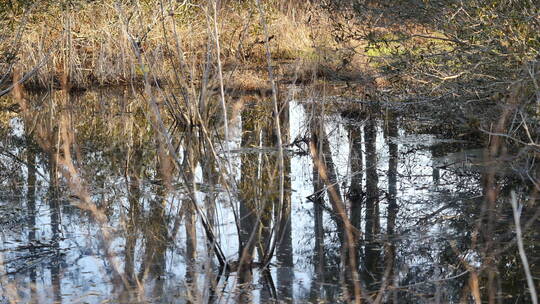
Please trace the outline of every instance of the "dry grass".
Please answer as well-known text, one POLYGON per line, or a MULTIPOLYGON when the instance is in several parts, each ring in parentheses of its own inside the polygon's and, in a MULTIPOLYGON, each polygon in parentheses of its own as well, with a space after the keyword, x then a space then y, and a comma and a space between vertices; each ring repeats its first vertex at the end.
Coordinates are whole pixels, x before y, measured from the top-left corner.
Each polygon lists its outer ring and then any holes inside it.
MULTIPOLYGON (((24 26, 20 46, 17 50, 18 65, 22 71, 28 72, 45 59, 45 63, 27 83, 26 87, 39 88, 62 87, 67 80, 73 89, 134 83, 142 83, 143 73, 151 71, 151 79, 161 83, 175 83, 182 61, 185 69, 181 71, 185 78, 195 84, 201 82, 203 66, 207 58, 207 50, 214 52, 212 41, 212 15, 206 6, 163 1, 163 9, 158 5, 124 5, 119 8, 114 1, 102 0, 82 3, 67 9, 57 5, 52 5, 34 8, 24 26), (138 62, 131 43, 135 41, 143 56, 143 63, 138 62)), ((288 9, 284 11, 268 5, 267 10, 271 52, 274 61, 287 64, 282 76, 310 82, 314 76, 346 80, 362 78, 355 71, 363 65, 353 51, 341 48, 333 39, 330 31, 329 18, 321 9, 307 5, 301 9, 288 9)), ((226 80, 234 80, 224 85, 232 89, 245 86, 247 90, 264 90, 265 68, 264 37, 257 10, 253 4, 231 2, 221 9, 218 24, 220 34, 221 54, 226 80), (239 68, 252 70, 241 77, 232 76, 239 68)), ((215 69, 212 65, 210 69, 210 86, 215 78, 215 69)), ((214 53, 210 61, 214 64, 216 58, 214 53)))

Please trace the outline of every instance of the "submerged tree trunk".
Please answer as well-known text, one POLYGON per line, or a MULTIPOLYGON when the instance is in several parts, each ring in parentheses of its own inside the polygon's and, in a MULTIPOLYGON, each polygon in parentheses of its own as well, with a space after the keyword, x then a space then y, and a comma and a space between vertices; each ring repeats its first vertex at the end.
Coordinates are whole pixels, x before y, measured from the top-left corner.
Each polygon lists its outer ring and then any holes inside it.
POLYGON ((398 130, 397 123, 393 114, 388 121, 388 127, 387 131, 390 138, 388 145, 389 149, 388 171, 387 175, 388 181, 388 197, 387 220, 387 226, 386 230, 387 240, 385 256, 385 268, 384 272, 385 276, 385 285, 382 291, 383 294, 388 292, 389 286, 390 288, 388 300, 389 303, 399 303, 396 290, 392 287, 395 287, 396 265, 396 233, 395 228, 398 211, 397 196, 397 177, 398 171, 399 149, 398 144, 392 140, 398 138, 398 130))
MULTIPOLYGON (((28 219, 27 224, 29 228, 28 233, 28 239, 30 243, 34 242, 36 239, 36 188, 36 148, 33 143, 31 136, 30 136, 27 126, 25 131, 26 131, 27 159, 27 167, 28 171, 27 182, 27 192, 26 196, 27 204, 27 211, 28 219)), ((30 287, 30 301, 38 303, 36 285, 37 281, 36 268, 32 266, 29 271, 30 287)), ((36 250, 32 247, 29 252, 33 255, 36 255, 36 250)))
POLYGON ((260 227, 260 222, 257 217, 258 213, 258 203, 257 199, 259 190, 256 183, 258 179, 259 173, 259 165, 258 154, 249 150, 259 146, 259 133, 260 129, 256 128, 256 122, 255 111, 252 104, 248 104, 242 113, 242 147, 248 151, 241 154, 241 177, 239 190, 240 204, 240 234, 239 263, 237 271, 238 275, 238 282, 242 287, 239 297, 239 301, 249 303, 253 300, 251 289, 252 281, 252 269, 254 249, 259 241, 260 227))
MULTIPOLYGON (((362 181, 364 174, 363 169, 363 156, 364 154, 362 148, 362 134, 360 128, 357 126, 350 126, 348 131, 350 150, 349 158, 351 170, 351 175, 350 186, 348 196, 350 207, 350 216, 352 224, 358 231, 362 230, 361 226, 362 208, 363 201, 365 196, 362 185, 362 181)), ((362 239, 358 238, 357 252, 356 256, 357 266, 360 262, 360 251, 362 247, 361 240, 362 239)))
MULTIPOLYGON (((281 223, 274 223, 280 226, 276 231, 280 231, 280 235, 276 235, 277 241, 277 247, 276 256, 279 266, 277 270, 277 293, 278 299, 282 299, 285 303, 292 303, 294 296, 293 292, 294 278, 293 244, 292 241, 292 220, 291 216, 292 212, 291 196, 292 192, 291 183, 291 160, 289 154, 284 154, 284 166, 282 174, 284 175, 284 193, 282 210, 276 210, 276 220, 280 219, 281 223)), ((280 117, 280 122, 282 138, 282 143, 288 143, 290 130, 289 114, 288 102, 282 110, 280 117)), ((274 139, 274 147, 278 143, 277 139, 274 139)), ((277 165, 277 159, 275 168, 280 168, 277 165)), ((280 188, 278 184, 276 188, 280 188)), ((279 203, 279 199, 276 201, 279 203)))
POLYGON ((315 244, 313 261, 315 277, 311 284, 310 298, 314 301, 321 299, 321 289, 325 282, 325 270, 326 264, 324 240, 324 234, 325 236, 323 218, 323 205, 325 204, 324 197, 324 183, 319 174, 317 166, 313 166, 312 176, 313 186, 313 191, 314 195, 312 197, 314 216, 314 230, 315 244))
POLYGON ((377 166, 378 166, 376 146, 377 134, 377 128, 375 119, 370 116, 364 128, 366 147, 366 208, 365 231, 365 252, 366 274, 365 278, 368 288, 372 289, 376 289, 376 285, 380 277, 379 261, 380 257, 380 245, 377 240, 380 230, 379 207, 379 200, 378 177, 377 166))

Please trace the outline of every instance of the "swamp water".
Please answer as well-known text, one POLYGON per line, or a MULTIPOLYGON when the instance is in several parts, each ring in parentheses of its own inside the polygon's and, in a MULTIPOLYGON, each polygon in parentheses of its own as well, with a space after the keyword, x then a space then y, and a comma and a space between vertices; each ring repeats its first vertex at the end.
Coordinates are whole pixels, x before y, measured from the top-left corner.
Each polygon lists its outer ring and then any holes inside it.
MULTIPOLYGON (((486 268, 493 270, 497 298, 504 303, 528 303, 530 299, 515 242, 514 226, 509 197, 513 190, 524 203, 533 196, 522 169, 488 160, 483 147, 465 140, 450 138, 433 131, 432 122, 409 118, 387 110, 371 111, 367 105, 355 115, 320 110, 336 106, 319 100, 292 98, 281 113, 281 128, 284 150, 281 164, 270 108, 253 101, 231 104, 228 141, 223 140, 222 121, 214 116, 206 129, 196 125, 186 129, 178 120, 163 119, 162 141, 149 121, 154 121, 141 100, 124 93, 88 92, 80 96, 65 96, 57 92, 28 98, 33 113, 3 117, 0 156, 1 301, 31 303, 226 303, 238 302, 321 303, 347 302, 358 285, 364 298, 383 303, 432 303, 473 302, 475 289, 485 301, 489 292, 486 268), (489 235, 481 228, 485 212, 486 172, 497 167, 498 207, 489 235), (342 217, 338 216, 336 206, 343 206, 356 243, 352 260, 342 217), (84 204, 85 194, 93 205, 84 204)), ((526 248, 532 272, 538 286, 540 273, 539 226, 533 214, 535 201, 525 203, 522 212, 526 248)))

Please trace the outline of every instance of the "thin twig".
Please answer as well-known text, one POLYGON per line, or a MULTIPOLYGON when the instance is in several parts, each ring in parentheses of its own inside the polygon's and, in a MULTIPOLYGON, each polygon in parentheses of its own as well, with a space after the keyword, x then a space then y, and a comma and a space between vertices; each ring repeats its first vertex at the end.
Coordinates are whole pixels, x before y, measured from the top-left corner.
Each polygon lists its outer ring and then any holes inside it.
POLYGON ((530 294, 531 294, 531 299, 533 304, 538 304, 538 298, 536 290, 534 284, 526 254, 524 247, 521 228, 520 220, 521 206, 518 207, 518 204, 515 191, 512 191, 511 194, 511 200, 510 200, 512 207, 516 230, 516 235, 518 247, 519 254, 522 261, 523 266, 525 273, 530 294))

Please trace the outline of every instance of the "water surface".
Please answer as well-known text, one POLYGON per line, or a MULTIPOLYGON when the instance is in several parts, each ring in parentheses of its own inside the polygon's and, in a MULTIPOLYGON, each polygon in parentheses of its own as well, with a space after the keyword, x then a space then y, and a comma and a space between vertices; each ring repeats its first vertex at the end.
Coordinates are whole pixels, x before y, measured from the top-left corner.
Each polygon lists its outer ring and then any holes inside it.
POLYGON ((521 203, 527 253, 537 285, 540 276, 535 194, 521 167, 523 162, 502 162, 489 158, 484 145, 476 138, 448 138, 446 130, 433 131, 434 122, 391 109, 365 105, 341 113, 323 99, 286 97, 280 117, 283 146, 283 163, 280 157, 270 99, 258 96, 230 101, 227 141, 220 115, 206 116, 204 124, 187 126, 161 103, 163 129, 156 125, 154 114, 141 97, 121 90, 116 92, 92 91, 73 97, 59 92, 25 97, 28 108, 2 117, 0 156, 0 207, 2 300, 32 303, 224 303, 235 302, 326 303, 349 302, 358 286, 363 298, 386 303, 428 303, 473 302, 472 282, 478 278, 482 299, 487 299, 491 286, 496 286, 497 299, 505 303, 529 303, 525 279, 516 247, 510 193, 515 190, 521 203), (489 188, 497 187, 496 210, 486 210, 489 188), (346 219, 336 211, 338 206, 344 206, 346 219), (347 236, 347 223, 351 224, 352 239, 347 236))

